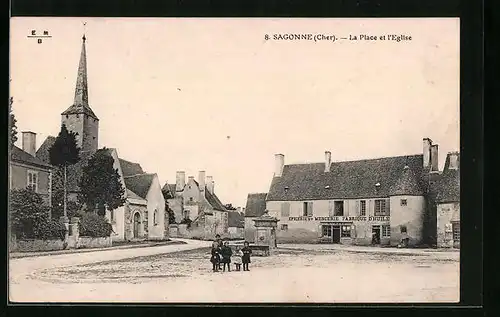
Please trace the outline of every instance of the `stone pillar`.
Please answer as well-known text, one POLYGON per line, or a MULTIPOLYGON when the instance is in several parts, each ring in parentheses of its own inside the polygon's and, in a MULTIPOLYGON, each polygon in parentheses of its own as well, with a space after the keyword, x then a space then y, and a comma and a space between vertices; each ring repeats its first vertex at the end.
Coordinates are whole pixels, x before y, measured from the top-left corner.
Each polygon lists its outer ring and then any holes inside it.
POLYGON ((71 235, 75 237, 77 240, 79 237, 79 221, 80 221, 79 217, 72 217, 71 220, 71 225, 72 223, 71 230, 71 235))
POLYGON ((267 209, 264 214, 260 217, 254 219, 256 231, 255 232, 255 238, 254 243, 257 245, 264 245, 269 247, 270 254, 276 253, 277 249, 276 231, 278 219, 273 217, 269 216, 267 209))
POLYGON ((64 239, 65 245, 65 249, 68 244, 69 236, 69 218, 61 215, 60 220, 64 225, 66 229, 65 237, 64 239))

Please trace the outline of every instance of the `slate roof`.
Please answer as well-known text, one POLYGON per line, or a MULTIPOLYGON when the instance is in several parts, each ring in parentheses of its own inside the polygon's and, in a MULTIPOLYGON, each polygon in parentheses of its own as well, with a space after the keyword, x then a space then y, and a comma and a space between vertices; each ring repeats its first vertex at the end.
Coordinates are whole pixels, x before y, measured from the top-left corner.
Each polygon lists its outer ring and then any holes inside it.
POLYGON ((131 190, 127 188, 126 190, 127 194, 127 198, 129 198, 143 201, 146 200, 140 197, 132 191, 131 190))
POLYGON ((171 194, 172 195, 174 195, 176 191, 176 184, 171 184, 165 183, 163 187, 162 188, 162 192, 167 192, 171 194))
POLYGON ((414 174, 419 187, 424 191, 427 189, 425 173, 423 169, 423 155, 400 156, 352 161, 332 162, 330 172, 324 172, 324 163, 296 164, 284 166, 282 176, 273 178, 267 198, 268 201, 291 201, 337 199, 353 199, 386 197, 390 196, 391 190, 401 177, 403 169, 407 165, 414 174), (376 183, 380 184, 377 189, 376 183))
POLYGON ((449 169, 449 154, 446 159, 444 169, 442 174, 436 181, 432 187, 432 190, 435 196, 436 203, 445 203, 460 202, 460 164, 457 170, 449 169))
POLYGON ((125 183, 126 188, 130 190, 136 194, 140 197, 146 199, 147 195, 150 188, 153 180, 155 176, 155 174, 144 173, 144 174, 130 176, 124 177, 125 183))
POLYGON ((49 151, 55 142, 56 138, 52 136, 48 136, 36 152, 36 157, 40 159, 44 162, 48 164, 50 164, 50 160, 49 151))
POLYGON ((214 192, 214 194, 212 194, 206 187, 205 190, 205 197, 214 210, 221 211, 227 211, 227 210, 219 199, 214 192))
POLYGON ((132 176, 133 175, 144 174, 144 172, 140 164, 132 162, 119 158, 119 160, 122 171, 124 177, 132 176))
POLYGON ((244 215, 238 212, 233 211, 229 211, 228 214, 228 227, 231 227, 244 228, 244 215))
POLYGON ((266 199, 267 193, 253 193, 248 195, 245 210, 245 217, 259 217, 263 215, 265 211, 266 207, 266 199))
POLYGON ((401 175, 394 185, 390 189, 390 195, 394 196, 401 195, 405 195, 420 196, 424 195, 424 192, 420 186, 417 179, 415 174, 409 167, 405 166, 402 170, 401 175))
POLYGON ((11 155, 10 160, 14 162, 17 162, 29 165, 33 165, 41 168, 48 169, 52 169, 52 165, 48 164, 40 159, 26 152, 20 148, 16 146, 13 146, 11 151, 11 155))

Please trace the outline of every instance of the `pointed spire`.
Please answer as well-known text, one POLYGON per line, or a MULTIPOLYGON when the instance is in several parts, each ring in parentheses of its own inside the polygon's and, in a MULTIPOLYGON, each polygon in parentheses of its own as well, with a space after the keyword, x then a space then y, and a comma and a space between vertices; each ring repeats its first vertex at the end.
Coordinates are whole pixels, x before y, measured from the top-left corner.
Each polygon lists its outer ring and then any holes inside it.
POLYGON ((82 40, 82 45, 80 58, 77 76, 74 101, 74 105, 79 105, 88 106, 88 90, 87 73, 86 50, 85 44, 86 38, 84 33, 82 40))

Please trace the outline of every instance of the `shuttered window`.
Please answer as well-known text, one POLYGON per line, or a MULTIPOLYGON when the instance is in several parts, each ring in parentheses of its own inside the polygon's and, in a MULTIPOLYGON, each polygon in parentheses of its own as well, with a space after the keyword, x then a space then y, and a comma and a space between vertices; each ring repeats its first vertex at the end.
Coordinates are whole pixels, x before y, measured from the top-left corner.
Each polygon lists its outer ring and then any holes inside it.
POLYGON ((308 217, 313 216, 313 202, 304 202, 303 205, 303 216, 307 216, 308 217))
POLYGON ((290 203, 288 202, 283 202, 281 205, 281 216, 284 217, 289 217, 290 215, 290 203))

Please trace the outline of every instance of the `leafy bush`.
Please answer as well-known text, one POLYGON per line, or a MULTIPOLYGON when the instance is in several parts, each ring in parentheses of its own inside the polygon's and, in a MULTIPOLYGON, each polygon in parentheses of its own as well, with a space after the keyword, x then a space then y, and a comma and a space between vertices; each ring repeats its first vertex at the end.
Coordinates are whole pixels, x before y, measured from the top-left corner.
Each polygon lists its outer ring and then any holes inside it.
POLYGON ((181 220, 180 224, 187 224, 187 228, 190 228, 192 223, 192 220, 188 218, 185 218, 181 220))
POLYGON ((47 219, 47 221, 41 222, 36 224, 34 228, 35 237, 38 239, 46 240, 50 239, 57 238, 64 240, 66 232, 66 228, 64 224, 57 220, 53 219, 47 219))
POLYGON ((40 239, 60 238, 64 239, 66 228, 56 220, 51 220, 49 217, 50 208, 45 203, 41 195, 29 189, 13 189, 10 193, 10 201, 9 208, 12 232, 18 239, 40 239))
POLYGON ((79 228, 79 232, 80 236, 99 237, 109 237, 112 232, 112 225, 102 216, 89 212, 84 214, 80 220, 79 228))

